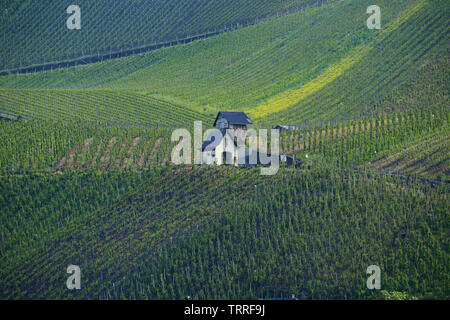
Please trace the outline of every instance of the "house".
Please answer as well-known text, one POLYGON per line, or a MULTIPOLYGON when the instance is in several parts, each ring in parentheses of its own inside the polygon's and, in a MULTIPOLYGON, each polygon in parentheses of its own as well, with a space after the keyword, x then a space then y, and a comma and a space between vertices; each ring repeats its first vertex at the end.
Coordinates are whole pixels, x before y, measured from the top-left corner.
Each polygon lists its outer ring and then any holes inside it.
POLYGON ((236 156, 236 152, 237 146, 234 142, 234 140, 228 132, 224 129, 220 129, 218 135, 216 132, 210 133, 203 143, 201 148, 202 154, 202 162, 209 165, 218 164, 218 165, 225 164, 234 164, 234 160, 236 156), (216 154, 218 155, 216 160, 216 154))
MULTIPOLYGON (((214 123, 215 130, 210 132, 204 141, 201 148, 202 158, 202 163, 210 165, 220 165, 225 164, 239 166, 252 166, 261 165, 266 167, 272 165, 273 157, 279 157, 279 155, 271 154, 264 151, 258 150, 258 146, 247 148, 246 141, 248 130, 248 126, 253 124, 244 112, 219 112, 214 123)), ((296 163, 293 159, 292 163, 296 163)))
POLYGON ((243 133, 248 129, 248 125, 252 125, 253 124, 248 117, 244 112, 219 112, 213 125, 216 129, 232 130, 243 133))
POLYGON ((245 139, 249 125, 253 124, 244 112, 219 112, 215 120, 213 125, 216 130, 215 132, 210 133, 203 143, 201 148, 202 156, 202 162, 210 165, 215 164, 220 165, 224 164, 237 165, 246 163, 245 159, 250 158, 253 151, 245 149, 245 139))

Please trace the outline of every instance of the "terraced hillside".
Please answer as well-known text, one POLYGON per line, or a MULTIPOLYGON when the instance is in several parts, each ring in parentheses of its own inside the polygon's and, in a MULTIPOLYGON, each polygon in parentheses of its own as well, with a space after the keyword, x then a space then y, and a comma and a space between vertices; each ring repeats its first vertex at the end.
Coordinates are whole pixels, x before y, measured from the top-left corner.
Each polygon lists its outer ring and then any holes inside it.
POLYGON ((4 0, 0 6, 0 25, 2 44, 0 51, 0 70, 10 69, 48 62, 58 61, 119 51, 188 37, 229 28, 241 24, 254 23, 255 19, 261 19, 276 13, 280 13, 317 2, 313 0, 268 0, 252 1, 244 0, 222 1, 201 0, 197 1, 179 0, 159 1, 121 0, 123 1, 107 0, 96 1, 80 0, 75 3, 81 8, 81 30, 69 30, 66 26, 66 21, 70 15, 66 13, 67 8, 74 3, 69 1, 32 1, 4 0))

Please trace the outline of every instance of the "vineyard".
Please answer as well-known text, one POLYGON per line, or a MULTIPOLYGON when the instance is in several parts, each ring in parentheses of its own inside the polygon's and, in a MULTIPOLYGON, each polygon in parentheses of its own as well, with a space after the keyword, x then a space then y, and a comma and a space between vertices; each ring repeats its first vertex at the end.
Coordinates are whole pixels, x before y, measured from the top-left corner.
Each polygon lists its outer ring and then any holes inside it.
POLYGON ((366 118, 362 120, 331 124, 313 126, 281 135, 280 148, 283 153, 296 154, 297 158, 304 159, 306 154, 317 154, 340 165, 363 167, 370 167, 384 171, 393 171, 411 174, 419 174, 427 178, 435 179, 438 175, 448 177, 450 173, 449 168, 450 154, 448 146, 448 140, 450 133, 448 125, 449 115, 447 106, 439 109, 414 112, 405 112, 366 118))
POLYGON ((116 126, 109 126, 104 123, 91 123, 83 121, 62 122, 47 121, 37 123, 33 122, 25 123, 0 123, 0 151, 0 174, 39 172, 59 172, 69 170, 83 170, 88 169, 99 170, 144 169, 156 165, 160 166, 170 161, 170 153, 174 144, 170 142, 170 130, 166 128, 152 128, 140 126, 132 126, 128 128, 116 126))
POLYGON ((0 5, 1 47, 0 74, 0 299, 266 299, 281 298, 314 299, 446 299, 450 298, 449 205, 450 169, 449 90, 449 2, 444 0, 378 0, 382 13, 382 30, 371 30, 366 27, 368 0, 261 0, 77 1, 82 9, 82 30, 66 30, 66 1, 31 1, 5 0, 0 5), (293 165, 282 163, 276 176, 261 176, 259 167, 243 166, 173 165, 170 155, 179 142, 170 141, 175 128, 185 128, 192 133, 194 121, 202 121, 203 132, 212 127, 218 111, 245 111, 258 131, 281 125, 288 129, 280 131, 280 153, 298 161, 293 165), (81 266, 82 290, 68 290, 66 268, 72 264, 81 266), (378 265, 382 272, 382 290, 369 290, 366 285, 368 265, 378 265), (114 57, 127 50, 137 50, 141 53, 114 57), (63 66, 68 61, 78 65, 63 66))
POLYGON ((448 56, 448 2, 429 2, 423 1, 421 10, 409 10, 410 18, 396 26, 396 30, 382 36, 372 47, 365 58, 359 63, 355 63, 349 72, 342 74, 337 81, 333 81, 316 93, 307 97, 292 107, 267 117, 266 121, 284 121, 295 118, 309 120, 334 119, 338 120, 348 118, 357 117, 361 115, 391 108, 390 105, 383 104, 383 99, 393 93, 396 88, 403 86, 402 91, 411 83, 416 86, 421 85, 427 92, 414 92, 414 96, 421 100, 431 92, 431 96, 436 97, 448 106, 448 81, 448 56), (414 78, 418 77, 428 81, 420 73, 424 63, 432 64, 441 70, 433 72, 440 80, 433 80, 430 84, 436 84, 435 88, 428 87, 429 83, 425 81, 419 85, 414 78))
POLYGON ((448 297, 449 280, 448 229, 448 186, 433 187, 364 173, 338 172, 324 166, 311 171, 284 170, 274 178, 263 178, 256 169, 240 170, 229 168, 198 169, 189 167, 154 169, 137 172, 65 173, 61 175, 13 176, 1 180, 2 223, 1 232, 1 298, 142 298, 147 299, 226 298, 295 297, 304 299, 325 298, 377 298, 377 294, 365 289, 365 268, 371 264, 378 264, 383 270, 383 287, 389 291, 399 291, 419 297, 448 297), (84 290, 68 293, 64 285, 65 267, 75 260, 83 270, 84 290))
POLYGON ((213 117, 199 113, 185 106, 141 93, 113 90, 88 90, 56 89, 52 90, 44 89, 0 89, 0 105, 3 110, 17 113, 40 120, 84 120, 90 122, 108 122, 114 124, 137 124, 158 127, 179 127, 186 123, 192 123, 196 120, 205 120, 213 117))
POLYGON ((11 69, 38 64, 106 53, 117 52, 121 50, 181 39, 218 30, 226 30, 240 24, 245 25, 272 15, 323 1, 309 0, 262 0, 257 2, 245 0, 231 1, 216 1, 204 0, 196 1, 192 4, 190 0, 149 1, 128 0, 124 1, 102 0, 95 3, 87 0, 76 1, 82 12, 82 29, 77 33, 66 28, 66 21, 70 16, 65 12, 71 3, 66 1, 40 2, 30 1, 4 0, 0 8, 0 24, 2 32, 1 38, 4 44, 0 52, 1 57, 0 70, 11 69))
MULTIPOLYGON (((253 120, 261 124, 298 123, 308 121, 341 120, 356 119, 364 115, 392 108, 383 100, 404 85, 413 82, 425 63, 434 64, 441 81, 435 81, 438 91, 429 88, 430 92, 448 104, 444 79, 448 79, 448 2, 439 0, 419 1, 382 1, 384 28, 379 33, 363 28, 366 16, 357 14, 364 11, 370 1, 349 0, 328 4, 263 21, 257 24, 184 45, 164 48, 147 53, 81 66, 27 74, 19 74, 0 77, 0 87, 10 89, 29 89, 28 91, 2 90, 0 109, 11 111, 15 100, 19 100, 19 110, 36 110, 33 95, 44 95, 53 114, 53 107, 73 109, 73 105, 59 100, 58 89, 66 89, 68 95, 77 93, 67 89, 85 89, 85 99, 79 103, 81 117, 92 118, 92 114, 104 112, 105 107, 111 109, 111 104, 107 96, 114 94, 126 96, 142 105, 153 104, 152 98, 167 101, 171 105, 182 106, 211 117, 219 110, 245 110, 253 120), (49 91, 37 91, 32 89, 49 89, 49 91)), ((146 120, 176 126, 180 123, 165 113, 162 107, 154 109, 162 112, 162 116, 148 115, 146 120)), ((121 102, 130 115, 128 122, 135 120, 132 104, 121 102)), ((120 121, 126 118, 125 114, 115 117, 120 121)))

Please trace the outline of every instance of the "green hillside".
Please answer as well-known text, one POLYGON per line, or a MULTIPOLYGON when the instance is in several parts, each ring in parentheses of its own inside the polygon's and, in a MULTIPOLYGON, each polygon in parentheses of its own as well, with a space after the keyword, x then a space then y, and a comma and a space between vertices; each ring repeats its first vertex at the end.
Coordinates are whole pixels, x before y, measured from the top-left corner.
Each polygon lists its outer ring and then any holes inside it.
MULTIPOLYGON (((298 158, 304 160, 307 154, 311 157, 325 158, 336 165, 378 169, 384 172, 415 174, 428 179, 436 179, 443 176, 448 180, 450 155, 448 147, 449 129, 449 115, 447 106, 367 117, 363 120, 311 125, 289 133, 282 133, 280 139, 280 151, 286 154, 296 154, 298 158)), ((127 168, 139 169, 166 164, 170 159, 170 153, 175 144, 170 142, 171 130, 166 128, 152 128, 148 126, 126 124, 116 125, 99 122, 87 122, 82 119, 71 121, 24 121, 5 123, 0 123, 0 173, 20 173, 34 171, 96 170, 113 170, 127 168)))
POLYGON ((285 169, 277 176, 268 178, 261 177, 258 170, 242 170, 230 168, 193 169, 176 167, 141 172, 67 173, 60 175, 45 175, 13 176, 0 180, 2 210, 0 298, 106 298, 183 299, 190 295, 193 299, 211 298, 218 299, 275 297, 322 298, 377 298, 377 293, 368 291, 365 286, 367 265, 378 264, 383 271, 383 289, 390 291, 399 291, 419 297, 448 297, 449 280, 448 229, 448 186, 432 187, 414 182, 407 183, 367 173, 336 172, 331 168, 317 168, 311 172, 285 169), (83 271, 83 290, 69 293, 65 286, 65 268, 76 261, 83 271))
POLYGON ((442 128, 448 128, 448 113, 442 110, 395 118, 388 116, 329 127, 313 127, 302 131, 304 138, 298 141, 295 134, 282 135, 282 150, 295 149, 299 158, 307 152, 310 158, 298 169, 281 168, 275 177, 262 177, 257 169, 166 166, 173 145, 169 142, 170 130, 135 126, 110 126, 82 121, 25 121, 0 123, 0 205, 1 209, 0 297, 4 299, 18 298, 183 299, 189 295, 195 299, 286 297, 293 295, 301 299, 346 298, 384 298, 381 293, 365 290, 365 267, 375 263, 383 269, 383 289, 422 298, 440 298, 449 296, 448 209, 448 185, 431 183, 417 179, 392 178, 363 167, 356 171, 351 167, 374 159, 373 149, 380 155, 390 154, 418 141, 442 135, 442 128), (83 269, 83 291, 72 293, 65 288, 65 267, 75 262, 83 269))
MULTIPOLYGON (((383 29, 379 31, 369 30, 365 26, 365 9, 370 2, 349 0, 314 8, 265 21, 259 24, 188 44, 157 50, 153 52, 89 65, 32 74, 0 77, 0 86, 6 88, 90 88, 138 91, 174 102, 208 114, 221 109, 234 110, 244 110, 257 122, 271 124, 282 122, 297 123, 307 121, 349 119, 368 112, 387 110, 390 106, 378 104, 383 98, 391 93, 399 86, 410 81, 430 56, 438 52, 441 57, 436 63, 441 77, 445 77, 448 69, 448 2, 439 0, 416 1, 412 0, 394 1, 382 1, 378 4, 383 8, 383 29)), ((436 94, 441 94, 441 103, 446 103, 448 85, 436 94)), ((1 108, 12 111, 4 101, 1 108)))
MULTIPOLYGON (((427 115, 439 114, 438 127, 411 132, 406 138, 400 135, 400 128, 389 134, 395 143, 382 147, 363 144, 365 149, 351 150, 345 159, 341 156, 349 151, 325 139, 322 144, 328 149, 326 156, 346 163, 372 166, 385 171, 402 169, 407 174, 419 173, 428 178, 435 178, 441 174, 448 174, 448 149, 444 147, 448 137, 448 121, 445 115, 448 111, 449 100, 448 25, 448 2, 436 0, 420 1, 409 0, 379 3, 383 8, 383 29, 379 31, 369 30, 365 27, 365 14, 359 14, 369 2, 350 0, 321 6, 264 21, 251 26, 192 43, 153 51, 149 53, 80 66, 30 74, 22 74, 0 77, 0 109, 40 119, 73 119, 137 125, 191 127, 195 120, 202 120, 206 126, 211 126, 216 110, 245 110, 256 124, 269 126, 281 123, 298 124, 307 128, 315 127, 318 132, 329 127, 336 131, 340 123, 344 126, 355 126, 346 120, 371 122, 377 115, 392 114, 393 119, 411 119, 410 112, 427 111, 427 115), (407 148, 412 149, 403 164, 390 165, 405 156, 400 153, 407 148), (413 150, 426 142, 432 141, 429 152, 413 150), (438 139, 432 139, 437 132, 442 136, 438 139)), ((370 141, 385 140, 386 136, 374 134, 369 129, 370 141)), ((299 147, 291 147, 284 151, 300 151, 299 147)), ((301 132, 308 138, 308 129, 301 132)), ((396 125, 398 120, 388 120, 396 125)))
POLYGON ((51 121, 39 121, 0 123, 0 175, 17 174, 21 175, 33 172, 61 172, 69 170, 97 170, 144 169, 154 166, 161 166, 170 160, 170 152, 174 145, 170 140, 171 130, 166 128, 153 128, 146 126, 125 125, 113 126, 106 123, 94 123, 81 120, 65 121, 51 121))
MULTIPOLYGON (((383 33, 374 43, 362 49, 365 53, 345 72, 339 78, 330 77, 333 81, 328 82, 314 94, 309 94, 291 107, 276 113, 267 117, 267 121, 286 121, 295 117, 306 120, 313 119, 340 119, 383 110, 392 112, 392 104, 386 104, 380 103, 386 96, 407 95, 406 90, 412 86, 419 86, 428 90, 414 93, 414 97, 424 100, 430 92, 432 97, 437 97, 437 101, 431 104, 448 105, 448 83, 441 80, 448 79, 448 47, 449 41, 448 34, 449 26, 448 12, 449 6, 448 2, 421 1, 414 7, 403 14, 392 31, 383 33), (420 73, 424 64, 430 64, 429 59, 433 60, 431 68, 436 68, 435 74, 440 80, 432 80, 432 85, 437 84, 434 88, 427 87, 429 78, 424 79, 420 73), (422 77, 423 83, 417 84, 415 77, 422 77), (394 91, 398 86, 403 86, 400 90, 394 91)), ((426 107, 431 106, 428 104, 422 105, 416 102, 416 106, 426 107)), ((337 66, 342 67, 342 60, 337 66)), ((397 109, 402 109, 398 102, 397 109)), ((350 60, 355 56, 349 55, 350 60)))
POLYGON ((0 6, 0 24, 3 34, 0 70, 133 48, 216 31, 215 35, 120 58, 49 70, 0 76, 0 299, 188 299, 247 299, 270 298, 330 299, 446 299, 450 298, 449 205, 450 160, 449 97, 449 2, 444 0, 378 0, 382 13, 382 30, 370 30, 366 27, 368 0, 310 1, 305 0, 219 1, 204 0, 136 1, 81 1, 83 29, 72 33, 65 28, 67 2, 5 0, 0 6), (280 131, 280 153, 297 158, 296 167, 282 163, 276 176, 261 176, 259 167, 188 165, 174 166, 170 155, 177 144, 170 139, 175 128, 193 129, 194 120, 202 120, 204 129, 211 127, 218 111, 246 111, 257 130, 281 124, 297 125, 295 130, 280 131), (367 266, 376 264, 382 269, 382 291, 366 289, 367 266), (68 290, 66 267, 72 264, 81 266, 82 290, 68 290))
POLYGON ((366 118, 362 120, 342 123, 312 126, 295 132, 281 134, 281 152, 288 154, 296 154, 298 158, 303 159, 308 155, 322 157, 335 164, 363 168, 370 167, 380 171, 416 175, 430 179, 443 178, 447 181, 449 174, 450 154, 448 146, 448 140, 450 133, 448 124, 449 120, 448 108, 443 107, 439 110, 421 110, 417 112, 399 113, 388 115, 366 118), (302 139, 298 138, 298 134, 302 134, 302 139))
POLYGON ((158 98, 142 93, 128 91, 92 89, 85 90, 61 89, 0 89, 1 110, 7 111, 41 120, 80 120, 107 122, 115 124, 144 124, 152 126, 179 127, 187 123, 192 123, 196 120, 208 120, 212 118, 211 114, 207 115, 197 112, 185 106, 158 98))
POLYGON ((165 1, 149 0, 145 1, 137 0, 101 0, 97 1, 79 0, 75 4, 79 6, 81 11, 81 30, 68 30, 66 22, 70 15, 66 13, 67 8, 75 3, 69 1, 32 1, 4 0, 0 5, 0 25, 2 44, 0 51, 0 71, 37 64, 64 60, 113 52, 160 43, 225 29, 247 24, 274 14, 296 9, 317 2, 312 0, 260 0, 256 2, 247 0, 222 1, 200 0, 193 2, 189 0, 171 0, 165 1))

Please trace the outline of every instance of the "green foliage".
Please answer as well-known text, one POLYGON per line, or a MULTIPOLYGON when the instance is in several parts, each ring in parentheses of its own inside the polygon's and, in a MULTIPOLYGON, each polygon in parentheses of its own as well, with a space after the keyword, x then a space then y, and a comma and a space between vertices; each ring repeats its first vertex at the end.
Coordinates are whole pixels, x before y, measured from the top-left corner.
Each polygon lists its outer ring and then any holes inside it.
POLYGON ((446 46, 448 31, 447 17, 448 1, 430 0, 423 2, 423 7, 402 20, 403 15, 420 2, 412 0, 382 1, 377 4, 383 8, 383 23, 382 36, 376 31, 367 29, 365 11, 370 1, 351 0, 335 2, 263 21, 254 25, 188 44, 159 49, 148 53, 81 66, 31 74, 0 77, 0 87, 9 89, 32 88, 50 90, 13 91, 1 91, 0 109, 50 117, 63 116, 77 117, 91 119, 95 117, 123 122, 150 122, 177 126, 184 121, 203 115, 211 118, 216 110, 246 110, 250 116, 263 104, 273 97, 288 91, 306 88, 319 77, 327 83, 318 91, 301 93, 302 99, 297 104, 289 99, 271 109, 280 111, 252 117, 254 121, 264 125, 285 124, 300 124, 306 122, 358 119, 364 116, 407 109, 418 109, 425 105, 448 105, 448 50, 446 46), (348 60, 351 67, 336 78, 331 72, 339 73, 342 62, 348 60), (362 48, 364 54, 351 63, 355 48, 362 48), (114 89, 112 90, 88 90, 83 93, 75 89, 114 89), (180 121, 174 114, 183 115, 180 121), (165 105, 154 99, 167 101, 165 105), (439 57, 430 62, 435 55, 439 57))
POLYGON ((69 121, 27 121, 23 120, 18 122, 0 122, 0 174, 26 174, 32 172, 56 172, 73 169, 84 170, 88 169, 111 170, 126 168, 135 169, 142 169, 161 164, 170 159, 169 154, 172 146, 170 142, 171 130, 164 128, 153 128, 146 126, 134 126, 124 127, 101 122, 69 121))
POLYGON ((79 0, 76 4, 81 8, 81 30, 67 30, 66 21, 70 16, 65 11, 71 3, 66 1, 26 1, 4 0, 0 8, 0 24, 2 44, 0 51, 1 61, 0 70, 32 65, 40 63, 57 61, 112 52, 199 35, 233 26, 237 24, 245 24, 272 14, 315 2, 311 0, 261 0, 256 2, 247 0, 229 1, 189 0, 147 1, 125 0, 120 1, 110 0, 93 1, 79 0))
POLYGON ((205 120, 210 118, 192 110, 187 107, 149 96, 145 94, 118 90, 70 90, 18 89, 0 89, 0 106, 3 110, 28 116, 40 120, 82 120, 90 122, 106 122, 112 125, 145 125, 154 127, 161 126, 169 127, 178 126, 198 120, 205 120))
POLYGON ((417 300, 418 298, 403 292, 395 292, 397 291, 390 292, 385 290, 381 290, 380 292, 382 296, 385 300, 417 300))
POLYGON ((441 106, 418 111, 401 112, 370 117, 357 121, 350 121, 333 124, 321 124, 300 130, 292 134, 281 134, 282 153, 296 153, 299 158, 303 159, 305 154, 319 154, 336 165, 367 166, 377 168, 381 166, 387 171, 410 173, 419 173, 428 178, 436 178, 440 172, 441 180, 445 181, 448 174, 447 166, 449 153, 447 142, 450 133, 448 123, 448 106, 441 106), (405 164, 397 157, 391 160, 387 157, 400 152, 405 164), (298 138, 298 134, 302 134, 302 138, 298 138))
POLYGON ((263 177, 254 169, 173 167, 133 172, 69 172, 59 175, 9 176, 1 179, 1 253, 0 290, 2 298, 69 298, 69 292, 73 298, 130 299, 185 299, 188 295, 196 299, 213 299, 289 297, 293 294, 300 299, 355 298, 380 298, 365 288, 367 265, 378 264, 382 270, 383 290, 398 291, 419 297, 448 297, 449 280, 448 225, 448 186, 431 187, 416 181, 407 182, 366 172, 338 171, 324 167, 308 171, 284 169, 275 177, 263 177), (66 269, 69 264, 79 264, 82 271, 82 291, 70 292, 65 288, 66 269))
MULTIPOLYGON (((265 123, 300 123, 306 121, 340 121, 348 119, 358 119, 364 116, 408 109, 421 109, 425 106, 433 106, 437 105, 448 106, 448 48, 447 44, 449 27, 447 14, 449 7, 448 1, 426 1, 423 9, 418 11, 396 29, 380 41, 376 40, 371 43, 372 48, 369 53, 340 77, 328 84, 322 89, 304 99, 296 105, 286 110, 269 115, 259 121, 265 123), (432 55, 438 55, 437 59, 432 55)), ((383 8, 383 21, 384 26, 388 25, 384 15, 387 10, 383 8)))
MULTIPOLYGON (((228 299, 290 297, 305 299, 403 299, 450 298, 448 144, 448 0, 381 0, 383 32, 365 28, 367 0, 342 1, 321 1, 320 6, 279 16, 209 38, 133 56, 78 67, 0 77, 0 114, 21 114, 33 119, 0 123, 0 299, 186 299, 228 299), (273 177, 260 176, 259 168, 172 166, 169 161, 174 143, 169 142, 173 126, 191 128, 194 120, 203 120, 208 126, 218 109, 251 111, 283 92, 297 92, 301 88, 312 88, 314 92, 301 92, 301 101, 284 99, 277 109, 251 117, 259 127, 299 123, 300 130, 281 134, 282 153, 295 154, 303 162, 299 168, 283 168, 273 177), (71 264, 81 265, 83 290, 74 292, 66 289, 66 267, 71 264), (366 267, 374 263, 382 269, 382 291, 366 289, 366 267), (411 174, 406 178, 378 172, 411 174), (419 176, 440 181, 420 180, 419 176)), ((0 24, 5 32, 1 69, 39 62, 78 57, 208 32, 238 22, 248 23, 257 18, 311 1, 197 1, 186 11, 186 1, 120 1, 80 2, 83 12, 83 30, 70 34, 55 27, 64 11, 64 3, 35 4, 38 10, 29 11, 31 1, 8 0, 1 5, 0 24), (31 28, 45 18, 48 23, 42 28, 31 28), (124 19, 114 19, 120 12, 124 19)))

